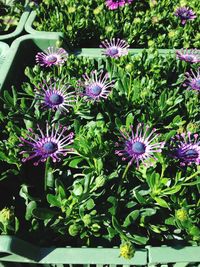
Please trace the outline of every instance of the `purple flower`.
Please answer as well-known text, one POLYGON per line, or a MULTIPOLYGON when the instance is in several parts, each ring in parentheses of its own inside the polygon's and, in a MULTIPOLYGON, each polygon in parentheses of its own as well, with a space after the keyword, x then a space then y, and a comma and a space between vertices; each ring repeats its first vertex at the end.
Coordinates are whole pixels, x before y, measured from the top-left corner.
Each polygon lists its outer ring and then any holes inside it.
POLYGON ((59 110, 60 112, 64 111, 69 112, 68 108, 72 106, 71 102, 75 102, 74 96, 75 96, 74 92, 70 91, 69 91, 71 87, 70 85, 64 85, 63 86, 62 81, 56 80, 57 81, 47 83, 46 81, 43 81, 43 84, 40 84, 39 88, 35 88, 36 90, 36 96, 37 100, 41 101, 42 106, 53 110, 59 110))
POLYGON ((176 56, 177 54, 178 59, 191 63, 199 63, 200 61, 200 50, 194 49, 182 49, 178 51, 176 51, 176 56))
POLYGON ((192 136, 190 132, 186 133, 188 134, 183 133, 175 136, 176 137, 171 139, 172 143, 171 147, 172 151, 173 151, 172 156, 180 161, 180 163, 182 166, 194 164, 199 165, 200 163, 200 141, 198 141, 198 134, 193 134, 192 136))
POLYGON ((122 7, 126 4, 128 4, 132 3, 133 0, 106 0, 106 7, 107 5, 108 9, 113 10, 118 9, 116 8, 122 7))
MULTIPOLYGON (((125 131, 121 132, 123 138, 119 137, 119 144, 117 141, 116 145, 117 147, 121 147, 123 149, 117 150, 115 152, 118 156, 122 156, 122 160, 129 160, 129 165, 130 165, 135 161, 137 165, 138 168, 139 166, 139 161, 142 161, 145 165, 147 164, 143 162, 147 160, 148 159, 153 159, 157 160, 155 156, 154 155, 155 152, 161 152, 163 147, 164 147, 164 142, 156 143, 151 144, 153 140, 158 137, 158 134, 153 135, 157 129, 153 129, 148 135, 149 128, 148 126, 144 127, 141 123, 137 125, 136 132, 137 133, 134 133, 132 125, 131 128, 132 132, 131 136, 125 131)), ((148 164, 151 165, 151 163, 148 164)))
POLYGON ((180 18, 182 26, 183 24, 184 26, 188 19, 189 20, 193 20, 197 17, 195 13, 194 14, 193 10, 188 7, 180 7, 175 11, 174 15, 180 18))
POLYGON ((114 81, 108 81, 109 79, 108 73, 107 72, 104 76, 103 73, 103 71, 100 71, 99 74, 96 70, 92 72, 91 73, 89 78, 88 74, 83 75, 84 80, 85 80, 82 85, 84 87, 83 88, 80 93, 81 96, 85 96, 87 100, 91 100, 96 101, 100 100, 102 98, 106 99, 107 98, 111 88, 113 88, 114 84, 114 81))
POLYGON ((27 150, 24 150, 19 153, 22 154, 29 154, 29 156, 25 158, 22 159, 23 162, 34 159, 34 158, 38 158, 38 160, 33 164, 36 166, 41 162, 45 162, 49 156, 50 157, 52 158, 53 162, 60 161, 59 155, 65 156, 72 150, 71 148, 67 148, 73 141, 73 139, 74 133, 72 132, 67 135, 64 135, 67 129, 67 127, 63 127, 59 125, 56 127, 54 123, 51 127, 46 122, 46 133, 43 132, 39 126, 40 125, 37 125, 39 133, 41 134, 38 134, 34 133, 32 129, 29 129, 30 134, 27 135, 27 139, 20 137, 20 140, 23 142, 19 145, 27 147, 27 150))
POLYGON ((192 71, 194 70, 190 70, 191 74, 187 72, 185 75, 186 77, 186 79, 183 85, 184 86, 188 88, 188 89, 192 89, 195 90, 200 91, 200 70, 199 68, 196 74, 192 71))
POLYGON ((36 55, 36 62, 41 66, 49 67, 53 65, 62 65, 67 60, 68 54, 63 48, 48 47, 44 54, 44 52, 38 52, 36 55))
POLYGON ((110 57, 115 58, 117 58, 128 54, 128 49, 129 45, 128 44, 125 40, 120 40, 118 37, 117 41, 114 37, 110 42, 107 40, 106 40, 101 43, 103 44, 99 46, 102 48, 105 48, 105 51, 103 51, 103 54, 110 57))

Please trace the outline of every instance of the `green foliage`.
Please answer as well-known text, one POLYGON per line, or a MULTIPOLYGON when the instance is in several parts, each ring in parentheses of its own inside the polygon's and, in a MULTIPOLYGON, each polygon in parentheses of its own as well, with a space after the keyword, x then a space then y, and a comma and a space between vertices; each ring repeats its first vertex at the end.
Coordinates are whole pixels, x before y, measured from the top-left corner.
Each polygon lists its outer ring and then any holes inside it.
MULTIPOLYGON (((199 133, 199 101, 197 93, 183 89, 184 73, 190 69, 197 70, 196 64, 190 65, 177 61, 172 53, 165 56, 159 54, 156 50, 152 49, 133 56, 129 55, 115 60, 107 58, 97 60, 70 55, 65 65, 61 67, 56 66, 44 69, 39 66, 29 67, 25 69, 26 80, 23 84, 9 90, 4 90, 2 96, 2 104, 3 108, 0 114, 1 127, 0 160, 2 164, 1 183, 8 183, 11 191, 15 187, 13 195, 22 201, 16 201, 16 210, 20 216, 12 228, 15 233, 18 228, 23 232, 19 225, 24 225, 30 239, 46 231, 41 244, 71 244, 78 246, 86 244, 93 246, 105 244, 118 245, 123 241, 126 245, 121 254, 127 258, 135 252, 129 244, 139 245, 171 243, 174 239, 179 239, 191 244, 199 244, 199 198, 200 168, 194 165, 182 167, 171 155, 168 144, 176 134, 188 131, 199 133), (73 151, 67 155, 62 157, 60 162, 54 163, 50 161, 37 167, 32 166, 32 161, 21 164, 20 145, 20 136, 26 138, 30 127, 35 132, 38 123, 42 128, 47 120, 50 124, 57 122, 68 127, 74 134, 73 151), (121 129, 130 132, 130 125, 134 128, 140 122, 156 128, 160 134, 155 140, 166 142, 163 153, 156 155, 157 161, 152 161, 152 167, 141 164, 137 169, 135 163, 127 168, 127 161, 122 161, 115 153, 115 147, 121 129), (39 90, 44 80, 49 83, 52 78, 57 78, 64 84, 70 84, 72 88, 77 94, 76 101, 70 109, 69 113, 56 112, 41 108, 40 101, 35 96, 35 89, 39 90), (79 81, 83 81, 82 75, 86 73, 89 75, 93 69, 108 71, 109 79, 115 81, 115 85, 107 99, 97 102, 87 101, 78 94, 79 81)), ((1 221, 0 228, 2 232, 7 232, 1 221)))
POLYGON ((142 47, 173 48, 190 47, 194 47, 198 48, 200 43, 200 38, 198 30, 199 20, 199 10, 200 6, 199 1, 195 0, 191 1, 181 1, 177 0, 173 1, 168 0, 164 1, 142 1, 136 0, 131 4, 120 8, 116 10, 109 10, 105 4, 105 0, 81 0, 81 4, 79 0, 60 0, 56 1, 50 0, 43 1, 36 10, 37 14, 37 19, 34 23, 36 30, 63 32, 66 42, 72 47, 76 46, 87 47, 98 47, 101 40, 117 37, 127 40, 130 45, 135 48, 142 47), (195 20, 187 22, 184 27, 180 22, 180 19, 174 15, 175 9, 182 6, 188 6, 193 9, 197 16, 195 20), (48 9, 48 15, 46 12, 48 9))

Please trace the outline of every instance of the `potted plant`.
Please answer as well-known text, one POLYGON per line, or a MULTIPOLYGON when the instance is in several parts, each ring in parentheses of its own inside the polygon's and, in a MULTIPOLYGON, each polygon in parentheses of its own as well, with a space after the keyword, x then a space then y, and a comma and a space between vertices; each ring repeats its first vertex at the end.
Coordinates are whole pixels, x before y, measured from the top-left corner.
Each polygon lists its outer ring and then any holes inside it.
POLYGON ((126 40, 132 48, 143 48, 147 47, 168 48, 179 48, 184 47, 199 48, 199 35, 198 31, 199 19, 198 13, 199 7, 199 1, 194 0, 189 3, 185 1, 157 1, 153 0, 145 1, 134 1, 130 0, 122 1, 102 0, 80 1, 76 0, 58 1, 49 0, 47 1, 39 1, 35 10, 30 15, 25 27, 28 33, 34 33, 57 32, 67 41, 70 48, 77 47, 99 47, 100 43, 106 39, 118 38, 126 40))
POLYGON ((190 252, 197 253, 199 241, 199 135, 198 115, 199 107, 198 93, 199 79, 198 65, 200 60, 196 51, 183 50, 168 54, 161 54, 156 50, 144 50, 137 54, 125 47, 116 58, 105 49, 101 58, 70 54, 56 38, 29 35, 18 39, 11 47, 13 55, 10 71, 17 74, 10 79, 6 76, 2 90, 2 100, 1 123, 2 127, 1 158, 4 176, 1 185, 7 195, 1 194, 0 228, 5 235, 0 238, 7 244, 1 259, 7 261, 11 258, 21 262, 91 264, 134 264, 140 266, 159 263, 190 262, 194 265, 200 261, 194 253, 192 258, 190 252), (155 251, 159 246, 162 253, 171 253, 168 259, 155 259, 155 251), (33 244, 31 246, 19 240, 8 238, 9 233, 33 244), (20 67, 21 56, 26 59, 20 67), (121 248, 112 250, 113 245, 121 248), (74 248, 60 248, 70 245, 74 248), (104 246, 96 251, 97 246, 104 246), (47 248, 39 250, 38 246, 47 248), (182 256, 187 251, 188 255, 182 256), (86 246, 91 248, 80 248, 86 246))

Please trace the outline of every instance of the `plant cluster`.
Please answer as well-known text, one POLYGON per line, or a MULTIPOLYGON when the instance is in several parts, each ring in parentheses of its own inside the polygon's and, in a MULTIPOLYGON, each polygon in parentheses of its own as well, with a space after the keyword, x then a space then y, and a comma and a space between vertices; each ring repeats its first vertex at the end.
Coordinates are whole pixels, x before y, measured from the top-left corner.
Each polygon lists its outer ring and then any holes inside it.
POLYGON ((162 1, 150 0, 121 0, 117 1, 111 0, 81 0, 81 4, 79 0, 59 0, 55 2, 54 0, 45 0, 36 6, 37 18, 33 25, 37 30, 47 31, 62 32, 63 36, 70 47, 98 47, 100 42, 105 39, 116 38, 124 39, 134 48, 154 47, 161 48, 179 48, 183 47, 188 48, 198 48, 200 44, 199 21, 199 16, 200 4, 198 0, 177 0, 173 1, 169 0, 162 1))
POLYGON ((30 66, 25 69, 26 81, 18 87, 3 91, 2 102, 4 108, 0 115, 1 127, 0 158, 2 164, 1 183, 7 190, 8 197, 5 206, 1 202, 0 227, 2 233, 15 233, 25 239, 29 239, 41 245, 69 245, 78 246, 86 244, 90 246, 103 245, 112 246, 121 244, 121 257, 130 258, 134 255, 133 245, 140 246, 148 244, 170 244, 177 242, 199 244, 200 229, 199 222, 200 209, 199 204, 200 161, 199 94, 200 86, 199 65, 200 59, 198 50, 181 50, 174 54, 160 55, 157 50, 145 50, 140 54, 133 56, 128 52, 128 47, 118 40, 105 44, 103 53, 107 56, 97 59, 77 57, 61 48, 50 47, 44 52, 37 53, 35 66, 30 66))
POLYGON ((8 33, 13 31, 13 30, 17 25, 19 21, 21 15, 24 9, 25 1, 23 0, 17 0, 19 1, 11 0, 0 0, 0 35, 3 34, 8 33))

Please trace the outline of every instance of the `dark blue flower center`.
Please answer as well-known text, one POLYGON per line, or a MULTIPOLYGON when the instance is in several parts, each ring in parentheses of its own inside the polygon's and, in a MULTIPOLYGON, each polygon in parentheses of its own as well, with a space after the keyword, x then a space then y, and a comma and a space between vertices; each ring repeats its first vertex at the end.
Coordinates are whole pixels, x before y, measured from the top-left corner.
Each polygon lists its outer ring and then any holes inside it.
POLYGON ((53 64, 54 63, 57 61, 57 57, 53 55, 49 55, 51 56, 48 56, 47 61, 48 59, 48 62, 53 64))
POLYGON ((185 58, 187 61, 193 61, 193 56, 189 55, 186 55, 185 58))
POLYGON ((93 85, 95 86, 91 86, 90 91, 92 94, 96 96, 100 94, 102 90, 102 89, 103 88, 98 85, 93 85))
POLYGON ((200 79, 197 79, 195 83, 195 84, 199 89, 200 87, 200 79))
POLYGON ((49 154, 54 153, 58 148, 57 144, 50 141, 50 142, 45 143, 42 148, 43 148, 43 152, 49 154))
POLYGON ((118 49, 113 47, 112 49, 111 47, 109 53, 110 51, 110 55, 114 55, 113 56, 117 54, 118 54, 118 49))
POLYGON ((137 154, 141 154, 145 153, 145 146, 142 142, 138 142, 138 141, 132 144, 132 151, 137 154))
POLYGON ((187 19, 190 18, 190 13, 187 11, 186 11, 182 13, 181 16, 183 19, 187 19))
POLYGON ((188 149, 184 154, 184 155, 186 159, 190 159, 190 160, 198 158, 198 152, 194 149, 188 149))
POLYGON ((59 105, 59 104, 63 103, 63 97, 60 95, 55 93, 53 94, 49 97, 49 99, 51 103, 51 104, 55 105, 59 105))

